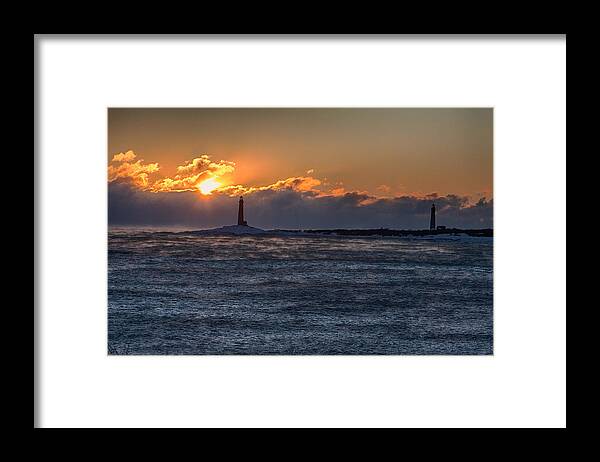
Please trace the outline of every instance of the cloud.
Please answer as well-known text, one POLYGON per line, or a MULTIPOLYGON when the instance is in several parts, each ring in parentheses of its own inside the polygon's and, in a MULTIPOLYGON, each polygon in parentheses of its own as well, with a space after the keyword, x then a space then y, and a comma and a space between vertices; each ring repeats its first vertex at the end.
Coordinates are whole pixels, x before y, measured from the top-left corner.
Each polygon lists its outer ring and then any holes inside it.
POLYGON ((298 191, 302 191, 306 192, 310 191, 314 191, 317 186, 321 185, 321 181, 312 177, 308 176, 306 177, 293 177, 282 180, 280 180, 269 186, 265 189, 281 190, 284 189, 298 191))
MULTIPOLYGON (((117 180, 125 180, 141 190, 147 190, 155 193, 197 191, 199 183, 209 178, 219 179, 235 171, 235 163, 227 160, 212 161, 209 155, 204 154, 176 167, 176 174, 172 176, 167 176, 151 182, 148 175, 157 172, 160 168, 158 163, 146 164, 141 159, 133 163, 129 162, 136 158, 136 154, 132 150, 114 155, 108 168, 109 182, 117 180)), ((324 184, 320 179, 308 175, 282 179, 265 186, 259 186, 229 185, 218 188, 217 191, 233 196, 250 194, 258 191, 277 190, 290 190, 310 193, 316 195, 329 194, 330 192, 318 188, 324 184)), ((337 193, 342 195, 343 189, 337 188, 337 193)), ((315 171, 311 168, 309 174, 315 171)))
MULTIPOLYGON (((250 225, 268 229, 367 228, 428 229, 431 199, 427 197, 406 196, 390 198, 378 198, 365 193, 349 192, 342 195, 316 194, 312 191, 302 191, 290 187, 278 189, 270 188, 257 189, 245 195, 245 207, 246 217, 250 225)), ((168 194, 158 194, 138 189, 126 182, 114 182, 109 185, 109 224, 116 225, 182 226, 201 229, 226 225, 235 223, 237 215, 237 196, 217 191, 208 199, 194 191, 168 194)), ((469 228, 482 228, 493 227, 493 201, 483 198, 475 204, 470 204, 468 198, 454 195, 437 196, 435 203, 438 211, 437 223, 448 227, 469 228)))
POLYGON ((115 154, 111 162, 127 162, 132 160, 135 159, 136 155, 133 151, 130 150, 124 153, 115 154))
POLYGON ((197 189, 197 185, 202 174, 198 174, 187 177, 182 177, 176 174, 175 178, 171 178, 167 177, 157 181, 151 186, 150 190, 153 192, 175 192, 192 191, 197 189))
POLYGON ((392 191, 392 188, 389 186, 384 184, 380 184, 376 189, 378 191, 387 196, 388 194, 389 196, 392 191))
POLYGON ((117 165, 108 165, 108 179, 109 183, 118 180, 129 182, 136 187, 142 189, 148 188, 149 182, 149 175, 160 170, 158 163, 144 164, 142 159, 132 163, 131 161, 137 157, 131 150, 125 153, 120 153, 114 156, 111 162, 117 165))
POLYGON ((208 155, 202 155, 177 167, 175 176, 150 181, 149 175, 158 172, 160 168, 158 163, 144 164, 143 158, 132 162, 138 156, 131 150, 124 153, 115 154, 108 167, 108 181, 113 182, 117 180, 128 182, 139 189, 154 192, 172 192, 195 191, 199 182, 205 178, 213 177, 219 178, 226 174, 233 173, 235 169, 235 163, 223 160, 213 162, 208 155))
POLYGON ((437 223, 448 227, 469 228, 493 227, 493 201, 481 196, 474 205, 467 197, 450 194, 442 196, 435 192, 423 196, 415 195, 392 196, 389 186, 381 185, 377 191, 383 191, 386 196, 376 196, 364 191, 347 191, 341 183, 330 184, 326 179, 321 180, 310 175, 289 177, 264 186, 229 185, 215 189, 209 200, 200 194, 197 185, 206 178, 219 178, 235 172, 235 163, 223 160, 213 162, 209 155, 201 155, 177 167, 175 176, 151 180, 150 176, 160 170, 158 163, 145 164, 134 152, 129 151, 114 155, 108 167, 109 191, 109 224, 114 225, 161 225, 203 228, 234 224, 237 216, 237 196, 245 195, 246 214, 250 225, 266 228, 312 229, 317 228, 370 228, 421 229, 428 227, 431 203, 435 202, 437 210, 437 223))
POLYGON ((290 177, 290 178, 279 180, 272 184, 266 186, 254 187, 246 187, 242 185, 238 185, 226 186, 218 189, 218 191, 232 196, 241 195, 246 195, 261 191, 277 191, 288 190, 309 193, 316 195, 322 194, 323 192, 316 188, 323 183, 319 179, 311 177, 290 177))
POLYGON ((187 162, 183 165, 177 167, 177 173, 173 178, 169 177, 164 178, 155 182, 150 189, 154 192, 174 192, 193 191, 197 190, 197 185, 203 180, 209 178, 214 178, 218 179, 226 174, 233 173, 235 169, 235 163, 223 160, 216 162, 210 160, 210 156, 206 155, 202 155, 187 162))
POLYGON ((202 155, 202 156, 195 158, 183 165, 177 167, 178 176, 186 176, 206 173, 215 176, 222 176, 228 173, 232 173, 235 169, 235 163, 233 162, 222 160, 215 162, 211 161, 209 155, 202 155))

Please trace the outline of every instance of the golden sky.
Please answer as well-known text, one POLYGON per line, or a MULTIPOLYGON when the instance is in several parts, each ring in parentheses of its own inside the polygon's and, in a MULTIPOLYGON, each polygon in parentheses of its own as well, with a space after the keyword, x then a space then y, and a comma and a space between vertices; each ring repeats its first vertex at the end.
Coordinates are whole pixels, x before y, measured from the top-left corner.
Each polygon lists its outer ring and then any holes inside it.
POLYGON ((206 191, 220 190, 231 195, 266 188, 292 185, 299 190, 305 188, 335 195, 356 191, 378 197, 423 196, 429 194, 469 196, 474 201, 482 197, 492 198, 493 132, 493 110, 489 108, 351 108, 331 109, 321 108, 195 109, 111 108, 108 112, 108 145, 109 179, 127 178, 139 188, 155 192, 198 189, 199 183, 209 180, 206 191))

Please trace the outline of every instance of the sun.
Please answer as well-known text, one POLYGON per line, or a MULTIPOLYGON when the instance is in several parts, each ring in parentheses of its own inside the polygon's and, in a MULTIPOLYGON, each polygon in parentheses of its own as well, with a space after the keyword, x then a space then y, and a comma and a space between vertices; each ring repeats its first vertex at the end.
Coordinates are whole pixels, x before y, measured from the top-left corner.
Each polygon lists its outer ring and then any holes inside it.
POLYGON ((205 195, 209 195, 216 189, 221 186, 221 183, 214 178, 210 178, 198 184, 197 186, 201 193, 205 195))

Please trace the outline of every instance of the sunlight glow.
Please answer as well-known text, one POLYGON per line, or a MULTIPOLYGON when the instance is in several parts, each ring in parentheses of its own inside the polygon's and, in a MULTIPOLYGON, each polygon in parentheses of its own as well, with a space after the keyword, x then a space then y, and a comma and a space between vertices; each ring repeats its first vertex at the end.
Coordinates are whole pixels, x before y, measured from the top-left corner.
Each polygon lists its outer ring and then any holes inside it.
POLYGON ((210 178, 198 184, 197 186, 201 193, 205 195, 209 195, 216 189, 221 186, 221 183, 214 178, 210 178))

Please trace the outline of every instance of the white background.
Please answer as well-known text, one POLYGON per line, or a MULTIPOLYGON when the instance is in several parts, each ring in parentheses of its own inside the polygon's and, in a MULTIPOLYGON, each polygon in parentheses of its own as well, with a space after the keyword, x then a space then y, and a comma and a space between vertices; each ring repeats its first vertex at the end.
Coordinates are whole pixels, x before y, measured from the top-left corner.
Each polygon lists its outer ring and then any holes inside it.
POLYGON ((38 181, 40 248, 39 314, 39 399, 38 426, 160 426, 224 427, 239 426, 389 426, 409 427, 566 426, 566 40, 562 37, 538 39, 452 39, 444 38, 292 39, 194 38, 132 39, 64 38, 43 36, 37 38, 38 108, 38 181), (276 106, 495 107, 494 193, 495 215, 495 355, 487 357, 217 357, 107 357, 107 214, 106 210, 107 110, 108 106, 202 107, 211 106, 276 106))

